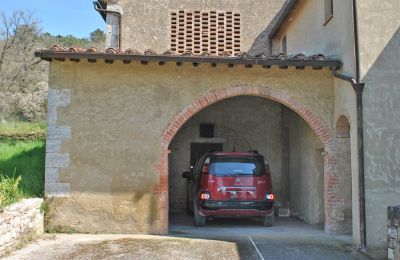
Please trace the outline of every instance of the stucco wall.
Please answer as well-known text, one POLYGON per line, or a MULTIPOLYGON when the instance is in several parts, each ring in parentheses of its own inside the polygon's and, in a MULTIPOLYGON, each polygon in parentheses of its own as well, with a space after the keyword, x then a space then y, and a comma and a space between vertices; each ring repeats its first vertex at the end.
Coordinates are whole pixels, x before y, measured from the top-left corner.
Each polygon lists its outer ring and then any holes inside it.
POLYGON ((170 211, 184 211, 186 203, 186 180, 181 177, 181 172, 189 170, 190 164, 190 143, 195 142, 218 142, 223 143, 224 151, 243 151, 256 150, 261 154, 269 161, 273 177, 272 176, 274 190, 277 194, 277 198, 281 201, 281 182, 282 176, 281 171, 282 167, 281 156, 281 104, 259 97, 234 97, 217 103, 203 110, 192 118, 183 126, 174 139, 170 146, 170 170, 169 183, 171 192, 170 195, 170 211), (199 138, 199 127, 200 123, 213 123, 215 126, 215 138, 199 138))
POLYGON ((291 111, 286 108, 283 111, 283 118, 284 124, 289 128, 289 156, 288 160, 289 166, 289 206, 292 214, 311 224, 324 223, 324 199, 320 199, 324 197, 324 182, 323 159, 323 147, 321 143, 304 120, 291 111))
POLYGON ((256 37, 265 27, 280 8, 284 0, 255 0, 251 1, 229 0, 201 0, 197 1, 187 0, 149 0, 145 1, 137 0, 121 0, 117 2, 122 8, 123 12, 122 25, 122 48, 134 48, 142 52, 147 49, 152 49, 158 52, 162 52, 170 48, 170 40, 169 35, 170 19, 169 12, 175 10, 191 10, 210 11, 214 10, 221 11, 235 11, 241 13, 241 43, 242 51, 247 51, 256 37))
POLYGON ((333 17, 328 23, 324 25, 325 21, 324 14, 324 1, 318 0, 308 0, 302 2, 289 22, 285 23, 281 30, 275 35, 276 44, 280 47, 273 46, 275 50, 281 50, 280 45, 280 39, 285 35, 287 39, 287 53, 292 54, 303 53, 307 55, 311 55, 321 53, 325 55, 340 58, 345 61, 343 70, 350 73, 354 71, 354 62, 352 58, 354 56, 352 18, 352 1, 334 1, 334 13, 333 17))
POLYGON ((399 67, 400 53, 400 2, 396 0, 381 1, 375 0, 364 0, 359 2, 359 25, 362 81, 366 84, 363 96, 364 106, 365 170, 367 229, 367 244, 370 248, 386 246, 386 207, 392 205, 398 205, 400 201, 400 112, 400 71, 399 67))
POLYGON ((159 184, 160 176, 157 166, 160 162, 162 134, 174 116, 200 96, 213 89, 222 89, 234 86, 264 86, 281 91, 310 109, 332 129, 332 101, 333 97, 332 80, 329 71, 264 69, 260 68, 247 69, 243 67, 228 68, 222 65, 215 68, 205 65, 194 67, 190 64, 184 64, 180 67, 168 63, 162 67, 156 64, 141 65, 137 63, 127 64, 118 61, 113 64, 80 62, 80 63, 54 61, 50 67, 50 89, 69 90, 69 101, 68 105, 57 108, 56 126, 70 127, 70 138, 64 140, 58 147, 60 154, 69 154, 69 160, 58 171, 59 182, 66 184, 66 193, 61 197, 54 197, 49 200, 51 210, 48 215, 48 226, 61 229, 67 227, 82 232, 159 233, 159 194, 153 190, 159 184))
MULTIPOLYGON (((289 22, 285 23, 273 39, 273 52, 278 54, 281 50, 281 40, 284 35, 287 39, 287 50, 288 54, 303 53, 309 55, 320 53, 341 59, 343 63, 340 73, 355 77, 354 47, 354 43, 352 13, 352 1, 334 1, 334 7, 332 19, 324 25, 325 21, 324 12, 324 1, 316 0, 308 0, 302 2, 292 16, 289 22)), ((351 163, 352 195, 352 204, 353 240, 357 246, 359 243, 359 216, 358 193, 358 181, 357 130, 356 101, 354 91, 349 83, 335 78, 334 83, 333 117, 335 121, 342 115, 346 116, 350 122, 351 163)))

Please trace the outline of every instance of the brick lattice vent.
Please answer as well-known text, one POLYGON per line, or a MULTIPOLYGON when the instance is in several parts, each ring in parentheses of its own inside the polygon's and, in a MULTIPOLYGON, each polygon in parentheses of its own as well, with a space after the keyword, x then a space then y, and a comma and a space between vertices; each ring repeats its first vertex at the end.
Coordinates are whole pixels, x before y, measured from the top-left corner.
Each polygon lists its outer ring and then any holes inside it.
POLYGON ((400 260, 400 236, 399 238, 400 232, 400 205, 398 206, 388 207, 388 259, 399 260, 400 260))
POLYGON ((182 54, 189 51, 195 55, 200 55, 204 53, 208 53, 211 55, 217 55, 229 52, 232 56, 239 55, 241 48, 241 38, 240 33, 241 27, 240 14, 230 11, 192 11, 181 10, 177 11, 173 11, 169 14, 171 19, 170 30, 171 50, 177 53, 182 54))

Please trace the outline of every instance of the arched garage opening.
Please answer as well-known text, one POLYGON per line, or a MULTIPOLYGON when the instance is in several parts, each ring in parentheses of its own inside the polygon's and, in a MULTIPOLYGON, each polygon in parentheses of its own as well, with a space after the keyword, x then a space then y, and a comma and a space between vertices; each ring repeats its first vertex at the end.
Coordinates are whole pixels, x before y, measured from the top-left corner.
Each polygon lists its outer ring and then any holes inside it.
MULTIPOLYGON (((313 168, 323 168, 323 172, 324 185, 318 186, 323 190, 323 194, 318 201, 318 205, 323 205, 324 210, 317 212, 324 217, 319 218, 324 219, 325 231, 329 233, 337 233, 339 229, 336 216, 338 205, 342 203, 336 191, 336 187, 341 184, 341 181, 335 173, 335 157, 333 153, 333 145, 332 136, 326 124, 312 111, 306 107, 300 104, 282 92, 265 87, 232 87, 226 89, 216 90, 211 92, 206 95, 201 97, 181 112, 177 114, 165 131, 163 136, 161 165, 159 165, 160 177, 160 184, 156 191, 160 193, 160 226, 166 233, 168 229, 168 218, 169 206, 168 193, 169 187, 168 182, 169 166, 168 154, 173 151, 169 150, 171 143, 178 132, 189 120, 202 110, 220 101, 239 96, 257 96, 278 103, 287 108, 281 109, 286 111, 290 116, 298 116, 298 119, 304 120, 305 125, 310 127, 311 133, 315 134, 317 142, 320 142, 320 146, 313 146, 313 150, 314 158, 321 157, 313 162, 313 168)), ((305 213, 298 215, 306 220, 305 213)), ((286 196, 293 196, 290 192, 286 192, 286 196)), ((303 154, 300 149, 297 154, 303 154)), ((289 208, 295 209, 296 208, 289 205, 289 208)), ((281 130, 285 127, 281 125, 281 130)), ((313 207, 318 209, 318 206, 313 207)))
POLYGON ((181 173, 189 170, 204 153, 211 150, 229 152, 242 152, 256 150, 266 158, 269 163, 271 170, 273 188, 277 199, 275 205, 276 213, 294 216, 310 224, 324 224, 324 216, 323 145, 304 120, 291 110, 279 103, 261 97, 243 96, 237 96, 220 101, 203 109, 186 122, 174 137, 169 146, 169 200, 170 222, 177 223, 181 220, 188 208, 187 180, 181 177, 181 173))

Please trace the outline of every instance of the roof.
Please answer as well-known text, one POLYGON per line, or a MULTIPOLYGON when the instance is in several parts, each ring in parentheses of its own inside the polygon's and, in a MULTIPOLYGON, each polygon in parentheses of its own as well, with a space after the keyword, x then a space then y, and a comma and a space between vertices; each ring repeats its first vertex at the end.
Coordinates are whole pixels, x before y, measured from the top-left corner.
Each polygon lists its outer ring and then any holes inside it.
POLYGON ((121 50, 113 48, 104 49, 90 48, 86 49, 73 47, 71 48, 64 48, 56 45, 48 50, 42 50, 35 52, 35 56, 50 62, 54 60, 59 61, 69 60, 75 62, 82 60, 86 60, 90 62, 95 62, 103 60, 107 63, 112 63, 115 61, 122 61, 127 64, 133 61, 137 61, 145 65, 149 62, 158 62, 160 66, 168 62, 174 62, 178 67, 184 63, 192 63, 194 67, 201 63, 207 63, 215 66, 218 64, 226 64, 230 67, 241 64, 248 68, 254 65, 259 65, 265 68, 270 68, 274 66, 284 69, 291 67, 298 69, 303 69, 306 67, 312 67, 313 69, 332 68, 339 69, 342 64, 340 60, 327 57, 321 54, 306 56, 302 54, 290 55, 283 54, 275 55, 267 55, 263 53, 256 56, 251 56, 246 53, 242 53, 237 56, 233 56, 228 52, 222 52, 217 56, 213 56, 206 52, 201 55, 194 55, 190 52, 186 52, 182 54, 178 54, 168 50, 162 53, 158 53, 149 49, 142 53, 132 49, 121 50))
POLYGON ((241 156, 256 157, 260 157, 261 155, 255 152, 212 152, 213 155, 222 156, 241 156))
POLYGON ((271 40, 283 24, 290 16, 294 10, 297 5, 302 1, 300 0, 286 0, 280 10, 275 16, 263 32, 261 32, 254 42, 252 46, 249 51, 249 55, 258 55, 264 53, 271 54, 271 40))

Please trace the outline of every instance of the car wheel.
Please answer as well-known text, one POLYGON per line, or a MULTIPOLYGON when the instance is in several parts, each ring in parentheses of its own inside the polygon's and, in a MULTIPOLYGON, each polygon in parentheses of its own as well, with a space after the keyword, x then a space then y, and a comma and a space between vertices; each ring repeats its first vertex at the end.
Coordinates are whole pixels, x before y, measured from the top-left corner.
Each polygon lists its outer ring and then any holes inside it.
POLYGON ((204 227, 206 222, 206 218, 205 216, 201 216, 199 213, 196 205, 194 205, 194 223, 196 227, 204 227))
POLYGON ((262 222, 263 226, 268 227, 269 227, 273 226, 274 222, 274 213, 270 214, 272 215, 265 216, 263 217, 262 222))

